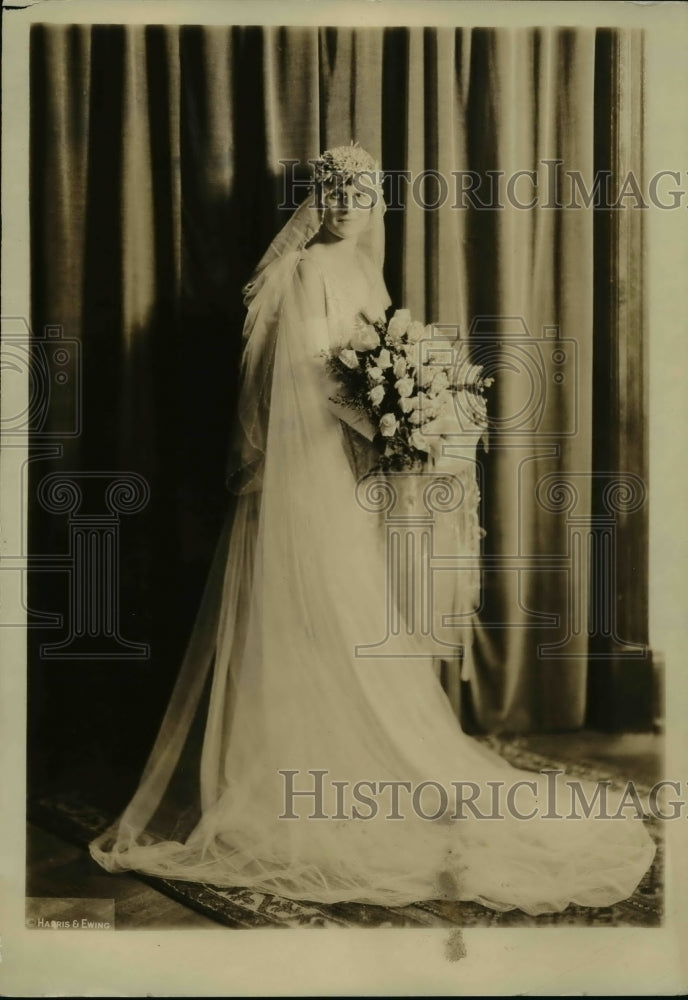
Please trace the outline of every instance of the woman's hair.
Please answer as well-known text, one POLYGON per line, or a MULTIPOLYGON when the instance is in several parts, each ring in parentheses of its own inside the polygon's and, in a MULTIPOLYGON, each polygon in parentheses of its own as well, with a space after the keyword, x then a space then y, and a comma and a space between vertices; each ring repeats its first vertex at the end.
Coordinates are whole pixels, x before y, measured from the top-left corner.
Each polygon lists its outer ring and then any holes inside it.
POLYGON ((348 181, 361 173, 379 174, 379 166, 375 158, 356 143, 352 143, 348 146, 337 146, 323 152, 319 158, 313 161, 314 177, 315 182, 319 184, 334 184, 348 181))
POLYGON ((337 146, 323 152, 320 157, 312 162, 317 206, 322 210, 324 194, 341 189, 351 182, 362 194, 367 194, 373 198, 382 197, 382 174, 374 157, 355 142, 347 146, 337 146))

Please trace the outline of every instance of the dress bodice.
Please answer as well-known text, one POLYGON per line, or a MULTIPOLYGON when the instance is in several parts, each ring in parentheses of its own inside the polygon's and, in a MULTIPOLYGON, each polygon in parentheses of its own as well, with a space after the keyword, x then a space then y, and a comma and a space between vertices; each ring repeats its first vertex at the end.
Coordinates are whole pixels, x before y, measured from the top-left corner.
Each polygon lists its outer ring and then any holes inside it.
POLYGON ((330 265, 323 256, 307 253, 309 260, 314 262, 321 274, 324 288, 330 346, 345 346, 349 343, 357 322, 363 319, 369 322, 379 319, 384 320, 387 304, 386 291, 382 277, 374 272, 373 265, 363 258, 363 263, 344 268, 330 265))

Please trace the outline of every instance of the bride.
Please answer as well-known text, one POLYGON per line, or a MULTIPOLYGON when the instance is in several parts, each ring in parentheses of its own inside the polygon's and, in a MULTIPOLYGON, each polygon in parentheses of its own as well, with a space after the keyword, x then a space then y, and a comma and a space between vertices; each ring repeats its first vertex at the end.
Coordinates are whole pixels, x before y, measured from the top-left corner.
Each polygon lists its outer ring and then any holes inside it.
POLYGON ((561 774, 522 772, 462 732, 422 643, 410 634, 404 656, 370 658, 357 655, 356 647, 378 641, 386 621, 386 556, 379 521, 356 502, 356 480, 374 461, 368 426, 355 413, 332 403, 322 352, 349 344, 357 322, 383 319, 390 302, 382 276, 384 203, 379 188, 359 180, 378 177, 375 161, 357 145, 329 150, 316 163, 315 201, 311 194, 274 239, 245 289, 246 315, 238 425, 230 483, 238 499, 220 539, 190 643, 165 716, 136 793, 119 820, 91 844, 92 857, 110 872, 131 869, 170 878, 246 888, 319 903, 351 900, 395 906, 425 899, 473 900, 500 911, 517 907, 531 914, 564 909, 570 903, 604 907, 630 895, 653 860, 654 844, 637 817, 582 816, 561 774))

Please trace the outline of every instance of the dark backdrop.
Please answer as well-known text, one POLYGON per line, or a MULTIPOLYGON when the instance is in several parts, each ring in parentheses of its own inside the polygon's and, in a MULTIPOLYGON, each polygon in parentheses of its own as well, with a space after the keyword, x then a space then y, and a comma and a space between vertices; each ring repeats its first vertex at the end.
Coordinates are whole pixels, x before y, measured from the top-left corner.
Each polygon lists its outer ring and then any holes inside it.
MULTIPOLYGON (((119 629, 126 640, 150 645, 145 658, 45 658, 39 646, 62 639, 66 628, 29 630, 29 731, 35 784, 87 784, 95 795, 124 795, 136 777, 168 698, 228 498, 223 473, 234 405, 243 314, 240 291, 255 262, 282 221, 279 158, 299 160, 296 177, 308 177, 307 159, 329 145, 357 139, 392 170, 538 169, 541 158, 558 157, 573 169, 642 170, 642 36, 603 29, 292 29, 38 25, 31 34, 31 190, 32 326, 36 337, 52 324, 81 348, 62 366, 83 395, 77 434, 60 436, 71 420, 70 404, 55 396, 33 442, 30 482, 30 550, 36 558, 67 552, 71 517, 37 500, 40 483, 57 471, 72 475, 136 473, 148 484, 148 504, 119 519, 119 629), (48 431, 62 445, 59 458, 45 457, 41 448, 48 431)), ((460 323, 463 335, 476 314, 521 315, 537 337, 547 322, 578 340, 579 433, 527 464, 498 429, 481 461, 486 555, 567 555, 568 523, 532 502, 542 475, 582 476, 577 515, 605 514, 602 483, 591 472, 646 474, 641 213, 603 211, 423 211, 410 205, 405 212, 388 212, 386 275, 393 301, 428 319, 460 323)), ((588 637, 584 622, 567 661, 538 657, 537 643, 561 638, 561 631, 533 629, 531 609, 566 615, 567 579, 553 573, 486 574, 474 680, 463 694, 466 724, 500 730, 570 729, 585 724, 635 729, 649 722, 649 661, 627 660, 610 632, 588 637), (491 630, 488 623, 507 619, 515 628, 491 630), (587 661, 591 650, 607 658, 587 661)), ((647 641, 646 504, 615 517, 620 544, 612 560, 620 581, 612 596, 620 636, 641 644, 647 641)), ((70 622, 68 571, 30 573, 29 603, 34 612, 63 611, 70 622)), ((573 404, 570 384, 553 393, 550 433, 563 429, 573 404)), ((78 516, 103 514, 103 481, 90 478, 78 516)), ((511 413, 514 392, 505 376, 496 386, 490 404, 497 416, 511 413)), ((526 429, 519 446, 537 447, 538 435, 526 429)))

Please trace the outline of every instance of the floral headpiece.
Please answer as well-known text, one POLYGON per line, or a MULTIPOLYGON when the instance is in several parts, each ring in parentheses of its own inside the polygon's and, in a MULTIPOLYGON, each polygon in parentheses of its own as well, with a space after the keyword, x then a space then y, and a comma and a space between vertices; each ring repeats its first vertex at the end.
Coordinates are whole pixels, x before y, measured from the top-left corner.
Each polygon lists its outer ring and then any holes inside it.
POLYGON ((377 188, 382 182, 382 174, 375 159, 357 143, 352 142, 349 146, 337 146, 323 152, 319 158, 312 161, 314 172, 314 179, 317 184, 339 184, 358 174, 365 174, 367 179, 377 188))

